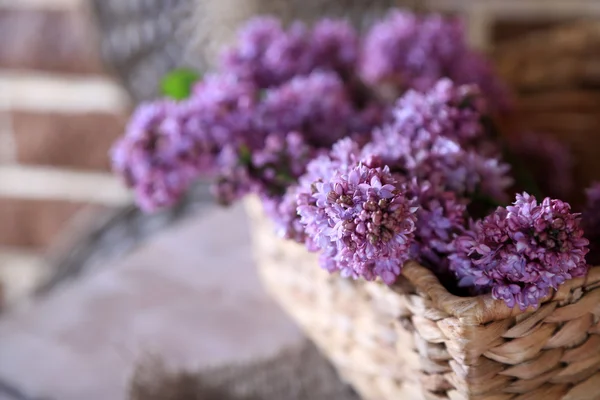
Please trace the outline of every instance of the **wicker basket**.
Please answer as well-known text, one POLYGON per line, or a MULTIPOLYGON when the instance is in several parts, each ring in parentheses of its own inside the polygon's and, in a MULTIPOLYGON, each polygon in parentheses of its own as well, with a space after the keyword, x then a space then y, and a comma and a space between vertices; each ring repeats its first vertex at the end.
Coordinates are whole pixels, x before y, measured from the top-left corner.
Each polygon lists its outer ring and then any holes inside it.
POLYGON ((250 197, 246 202, 250 217, 256 261, 264 284, 279 303, 298 323, 333 363, 342 377, 350 383, 365 400, 443 399, 520 400, 530 399, 567 400, 600 399, 600 267, 593 268, 586 279, 574 279, 566 284, 535 311, 523 313, 487 296, 472 298, 455 297, 447 292, 432 273, 412 261, 405 265, 402 279, 392 287, 376 282, 353 281, 329 274, 318 267, 316 257, 297 244, 276 238, 258 200, 250 197))

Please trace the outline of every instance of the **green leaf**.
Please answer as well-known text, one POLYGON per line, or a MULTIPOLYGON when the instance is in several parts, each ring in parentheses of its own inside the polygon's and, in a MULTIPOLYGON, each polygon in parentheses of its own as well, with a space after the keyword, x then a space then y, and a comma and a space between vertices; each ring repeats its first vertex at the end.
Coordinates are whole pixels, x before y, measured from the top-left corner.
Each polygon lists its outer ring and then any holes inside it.
POLYGON ((247 146, 242 144, 239 149, 239 161, 240 165, 242 165, 247 166, 251 164, 252 160, 252 155, 250 150, 247 146))
POLYGON ((176 100, 181 100, 189 97, 191 93, 193 84, 200 79, 200 74, 195 71, 188 69, 177 69, 170 72, 163 77, 160 83, 160 86, 162 94, 176 100))

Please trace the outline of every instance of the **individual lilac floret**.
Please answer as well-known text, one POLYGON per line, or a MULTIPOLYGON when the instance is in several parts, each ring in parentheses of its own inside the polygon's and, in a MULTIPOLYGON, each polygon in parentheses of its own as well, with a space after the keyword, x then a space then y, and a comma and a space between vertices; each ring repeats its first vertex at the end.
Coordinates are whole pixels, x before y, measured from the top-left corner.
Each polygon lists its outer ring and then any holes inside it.
POLYGON ((166 101, 143 104, 139 106, 130 119, 125 135, 115 144, 111 151, 113 170, 124 178, 127 185, 134 189, 136 201, 144 211, 151 211, 174 204, 185 192, 202 171, 204 162, 201 156, 202 148, 194 138, 182 133, 182 125, 179 117, 178 104, 166 101))
POLYGON ((532 195, 525 194, 517 196, 515 204, 505 208, 499 207, 493 214, 474 224, 473 228, 457 238, 454 243, 456 253, 450 256, 451 266, 459 279, 459 285, 465 287, 473 286, 478 291, 491 291, 494 298, 504 300, 509 307, 518 305, 522 311, 531 306, 536 308, 540 301, 568 279, 586 275, 588 268, 585 259, 588 248, 588 240, 583 237, 579 215, 571 213, 569 204, 559 200, 545 199, 539 204, 532 195))
POLYGON ((587 203, 582 215, 582 226, 584 230, 585 237, 590 240, 590 251, 586 258, 590 265, 600 265, 600 182, 594 182, 586 191, 587 203))
POLYGON ((430 268, 439 276, 448 275, 448 255, 452 253, 453 249, 452 243, 456 234, 461 233, 465 228, 466 201, 460 199, 452 192, 444 191, 427 181, 421 182, 414 180, 408 184, 406 195, 413 203, 418 206, 415 239, 411 248, 411 258, 430 268))
POLYGON ((468 48, 466 41, 462 22, 455 18, 448 18, 438 15, 421 16, 408 12, 394 10, 389 13, 386 18, 372 27, 364 40, 360 67, 363 78, 372 85, 386 86, 398 95, 408 89, 423 91, 430 89, 439 78, 447 77, 458 83, 474 83, 479 85, 496 107, 503 108, 507 105, 507 94, 486 59, 468 48))
POLYGON ((301 131, 308 141, 318 147, 328 147, 339 139, 350 134, 348 125, 354 114, 354 110, 345 90, 343 83, 336 74, 329 72, 315 72, 307 76, 298 76, 279 87, 267 90, 262 108, 261 121, 261 127, 267 131, 301 131))
POLYGON ((513 138, 511 142, 511 150, 514 156, 517 157, 530 172, 543 193, 549 196, 559 198, 568 198, 572 195, 573 187, 574 160, 567 145, 547 135, 528 132, 513 138))
POLYGON ((403 263, 408 259, 411 242, 414 236, 416 208, 411 207, 408 201, 396 186, 397 184, 387 168, 371 168, 360 164, 344 173, 337 172, 330 180, 314 182, 313 191, 314 205, 299 203, 298 212, 301 218, 300 222, 306 226, 306 233, 314 235, 312 239, 316 245, 329 259, 323 267, 331 271, 339 271, 344 276, 356 278, 362 277, 370 281, 380 276, 386 284, 392 284, 400 273, 403 263))

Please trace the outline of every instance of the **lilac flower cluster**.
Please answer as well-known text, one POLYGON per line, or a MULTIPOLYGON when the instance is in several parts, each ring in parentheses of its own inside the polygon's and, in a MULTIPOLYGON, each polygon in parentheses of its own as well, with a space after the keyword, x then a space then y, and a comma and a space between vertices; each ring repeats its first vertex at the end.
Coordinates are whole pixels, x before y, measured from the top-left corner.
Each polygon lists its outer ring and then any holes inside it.
MULTIPOLYGON (((309 250, 321 252, 321 267, 348 277, 394 283, 407 259, 415 259, 447 282, 458 277, 459 284, 479 293, 491 291, 496 298, 505 300, 509 306, 536 306, 541 298, 566 280, 586 273, 587 240, 582 237, 578 214, 571 214, 569 204, 548 198, 538 204, 532 196, 520 194, 512 207, 495 208, 508 200, 507 191, 513 183, 509 166, 502 160, 502 148, 490 122, 493 112, 507 110, 507 96, 485 59, 467 48, 459 21, 438 16, 418 16, 393 10, 384 21, 374 25, 363 39, 347 22, 324 19, 310 28, 297 22, 285 29, 277 19, 263 18, 250 21, 240 32, 237 43, 224 53, 219 72, 208 74, 194 86, 189 98, 177 102, 165 100, 141 105, 134 114, 124 136, 112 149, 113 167, 134 190, 138 203, 147 212, 173 204, 202 173, 215 177, 213 192, 220 203, 229 204, 252 192, 260 197, 280 236, 305 244, 309 250), (488 215, 484 219, 467 222, 467 216, 488 215)), ((564 173, 571 162, 561 147, 549 140, 524 138, 514 148, 518 156, 529 158, 541 166, 537 173, 545 185, 566 193, 568 180, 564 173)), ((588 236, 600 239, 600 185, 591 188, 583 228, 588 236)))
POLYGON ((408 185, 407 196, 413 204, 418 205, 415 238, 410 250, 410 257, 431 269, 439 276, 449 276, 448 256, 454 251, 452 244, 454 236, 464 231, 466 210, 466 201, 457 197, 455 193, 450 191, 444 191, 427 181, 419 182, 413 180, 408 185))
POLYGON ((135 189, 135 195, 141 208, 145 211, 153 211, 161 207, 171 204, 172 199, 181 196, 202 170, 211 164, 211 160, 207 160, 201 143, 182 134, 181 120, 176 117, 176 104, 166 101, 141 105, 132 116, 127 129, 127 135, 115 144, 112 151, 113 169, 122 176, 127 184, 135 189))
POLYGON ((386 18, 372 27, 365 38, 361 55, 361 75, 369 83, 376 86, 384 86, 391 90, 396 96, 408 89, 415 89, 421 91, 429 90, 440 78, 447 77, 460 84, 474 83, 478 85, 493 103, 496 109, 504 110, 510 107, 507 92, 494 74, 490 63, 481 55, 468 48, 466 41, 463 26, 460 20, 436 15, 421 16, 404 11, 392 11, 386 18))
POLYGON ((480 122, 486 110, 485 103, 478 94, 477 89, 470 86, 457 86, 445 79, 439 82, 429 91, 425 93, 410 91, 401 98, 394 109, 394 119, 392 123, 374 132, 372 141, 364 148, 364 155, 375 154, 382 158, 385 165, 389 166, 393 172, 404 175, 406 180, 427 181, 434 185, 456 193, 461 197, 485 197, 499 203, 506 200, 505 190, 513 183, 508 173, 510 168, 497 157, 499 152, 491 143, 491 137, 480 122))
POLYGON ((251 20, 239 31, 237 43, 222 55, 221 68, 256 83, 260 87, 264 88, 281 85, 296 76, 305 75, 316 69, 333 70, 342 77, 346 78, 353 74, 359 53, 359 37, 354 28, 344 21, 325 19, 317 23, 312 30, 298 21, 286 30, 276 18, 264 17, 251 20))
POLYGON ((408 258, 410 245, 414 234, 416 218, 415 214, 416 210, 397 187, 397 183, 387 168, 371 168, 359 163, 344 173, 335 172, 330 180, 313 183, 312 188, 313 193, 299 202, 298 212, 306 231, 313 233, 312 238, 316 247, 323 251, 323 266, 330 271, 339 271, 344 276, 372 280, 379 276, 388 284, 393 283, 401 271, 401 266, 408 258))
POLYGON ((503 299, 510 308, 517 305, 523 310, 531 306, 537 307, 541 299, 568 279, 585 275, 588 267, 585 261, 588 240, 584 238, 578 214, 573 214, 568 204, 562 201, 546 198, 539 204, 533 196, 526 194, 517 195, 515 203, 505 208, 499 207, 493 214, 475 223, 472 229, 455 239, 455 253, 450 256, 451 266, 459 278, 459 285, 470 287, 483 291, 490 290, 495 299, 503 299))

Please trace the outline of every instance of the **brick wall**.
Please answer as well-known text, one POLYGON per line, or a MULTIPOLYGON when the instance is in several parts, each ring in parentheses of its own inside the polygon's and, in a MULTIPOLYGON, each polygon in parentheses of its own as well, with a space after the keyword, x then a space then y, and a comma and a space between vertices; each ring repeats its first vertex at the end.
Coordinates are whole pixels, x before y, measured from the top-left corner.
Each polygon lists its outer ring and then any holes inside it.
POLYGON ((84 0, 19 0, 0 3, 0 37, 4 38, 0 51, 0 222, 0 280, 9 281, 7 296, 11 297, 40 279, 45 274, 39 257, 76 215, 83 210, 101 210, 127 202, 129 196, 120 183, 110 174, 107 153, 114 139, 122 132, 127 116, 129 101, 123 90, 105 71, 100 61, 97 37, 84 0))

